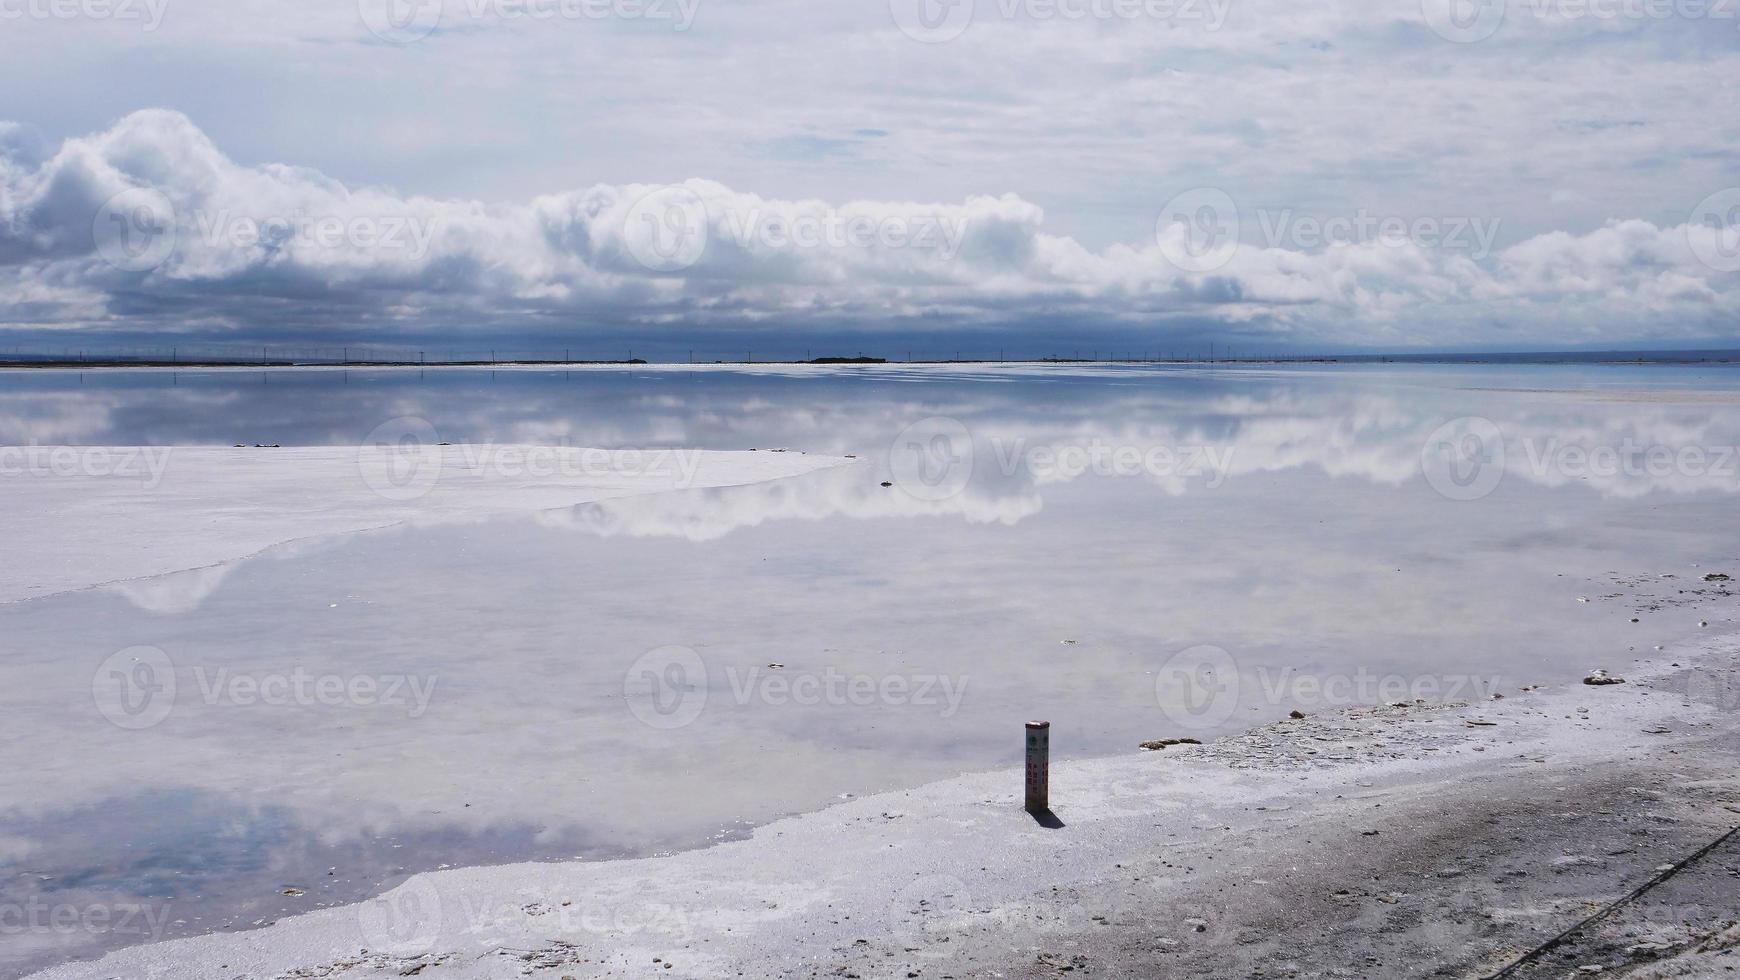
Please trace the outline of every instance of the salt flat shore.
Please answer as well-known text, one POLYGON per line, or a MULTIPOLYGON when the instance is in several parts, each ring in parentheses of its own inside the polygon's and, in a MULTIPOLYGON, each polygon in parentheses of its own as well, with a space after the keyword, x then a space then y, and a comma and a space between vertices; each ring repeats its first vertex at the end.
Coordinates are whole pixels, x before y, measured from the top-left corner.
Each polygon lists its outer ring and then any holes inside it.
POLYGON ((1053 767, 1051 804, 1062 827, 1043 827, 1020 809, 1020 773, 990 772, 848 802, 764 826, 746 840, 637 860, 467 868, 420 875, 373 901, 285 918, 263 929, 136 947, 36 974, 43 980, 83 978, 652 977, 1482 977, 1523 961, 1509 976, 1732 976, 1740 961, 1740 835, 1688 862, 1740 822, 1740 636, 1699 637, 1632 664, 1607 664, 1628 683, 1597 687, 1559 676, 1491 701, 1361 707, 1279 722, 1210 743, 1053 767), (1530 952, 1659 877, 1664 879, 1530 959, 1530 952))

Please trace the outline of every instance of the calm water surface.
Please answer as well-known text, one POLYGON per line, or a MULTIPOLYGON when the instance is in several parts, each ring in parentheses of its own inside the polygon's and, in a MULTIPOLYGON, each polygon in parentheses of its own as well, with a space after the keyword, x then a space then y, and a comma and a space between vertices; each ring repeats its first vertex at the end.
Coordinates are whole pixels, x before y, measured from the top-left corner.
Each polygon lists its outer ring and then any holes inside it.
POLYGON ((449 865, 640 855, 693 846, 839 799, 1016 763, 1023 719, 1049 717, 1061 757, 1127 753, 1146 738, 1212 735, 1335 704, 1482 695, 1524 683, 1566 684, 1597 664, 1621 669, 1659 642, 1731 624, 1737 610, 1701 576, 1738 563, 1740 371, 1721 367, 1393 367, 1254 369, 1079 367, 981 369, 0 373, 0 444, 355 445, 389 419, 426 418, 444 441, 643 448, 780 449, 859 457, 847 465, 784 482, 658 495, 472 523, 408 527, 304 541, 219 567, 0 606, 0 901, 0 975, 157 937, 233 928, 375 893, 418 871, 449 865), (93 706, 94 672, 111 653, 140 645, 164 650, 178 683, 172 711, 149 728, 122 730, 93 706))

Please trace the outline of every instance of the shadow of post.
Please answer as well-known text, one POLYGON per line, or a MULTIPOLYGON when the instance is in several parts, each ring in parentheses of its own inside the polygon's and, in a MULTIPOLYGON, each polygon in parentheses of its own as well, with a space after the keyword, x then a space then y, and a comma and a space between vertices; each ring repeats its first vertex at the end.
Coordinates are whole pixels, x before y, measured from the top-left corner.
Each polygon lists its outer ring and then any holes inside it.
POLYGON ((1061 829, 1066 826, 1055 814, 1050 808, 1027 811, 1041 827, 1049 829, 1061 829))

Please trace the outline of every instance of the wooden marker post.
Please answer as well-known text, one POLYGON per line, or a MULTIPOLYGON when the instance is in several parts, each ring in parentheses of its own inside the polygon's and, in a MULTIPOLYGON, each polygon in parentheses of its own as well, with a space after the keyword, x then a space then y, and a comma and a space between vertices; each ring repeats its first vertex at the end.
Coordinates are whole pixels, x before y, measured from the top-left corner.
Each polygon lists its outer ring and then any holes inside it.
POLYGON ((1032 721, 1025 724, 1026 750, 1025 808, 1029 813, 1040 814, 1049 811, 1048 796, 1049 736, 1050 723, 1046 721, 1032 721))

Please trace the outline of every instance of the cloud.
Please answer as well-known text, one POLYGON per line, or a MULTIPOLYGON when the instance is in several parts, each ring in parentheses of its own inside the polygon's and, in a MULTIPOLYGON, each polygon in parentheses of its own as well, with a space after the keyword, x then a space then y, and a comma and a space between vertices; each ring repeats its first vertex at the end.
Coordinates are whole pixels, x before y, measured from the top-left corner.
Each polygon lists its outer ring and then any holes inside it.
POLYGON ((993 326, 1027 321, 1041 308, 1061 322, 1137 327, 1162 342, 1169 325, 1255 327, 1275 336, 1403 346, 1714 335, 1740 311, 1740 281, 1701 226, 1618 219, 1586 233, 1547 232, 1494 251, 1498 221, 1357 214, 1339 223, 1223 200, 1207 233, 1237 247, 1203 260, 1190 251, 1202 208, 1185 205, 1148 240, 1096 249, 1047 230, 1044 209, 1012 193, 985 193, 960 202, 776 200, 697 178, 673 185, 607 183, 505 205, 408 195, 384 187, 351 187, 309 168, 285 164, 241 166, 180 112, 148 109, 52 149, 25 127, 0 123, 0 322, 14 327, 250 328, 278 338, 317 339, 334 325, 429 332, 481 327, 523 328, 595 317, 628 324, 759 324, 791 328, 896 325, 993 326))

